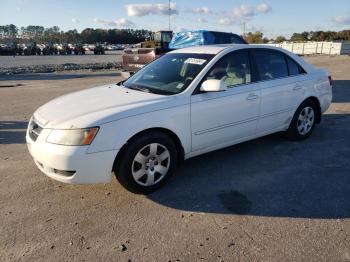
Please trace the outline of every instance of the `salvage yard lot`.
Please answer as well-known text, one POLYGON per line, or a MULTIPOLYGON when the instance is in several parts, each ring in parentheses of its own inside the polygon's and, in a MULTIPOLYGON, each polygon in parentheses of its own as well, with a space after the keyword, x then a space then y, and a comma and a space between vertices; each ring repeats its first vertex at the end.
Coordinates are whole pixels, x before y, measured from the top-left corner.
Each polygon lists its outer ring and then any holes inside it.
POLYGON ((0 56, 0 67, 7 68, 12 67, 31 66, 46 65, 48 64, 53 65, 71 63, 77 64, 100 63, 117 62, 121 62, 121 51, 107 51, 105 55, 94 55, 91 52, 85 55, 65 55, 43 56, 18 56, 14 57, 10 56, 0 56))
POLYGON ((123 189, 114 178, 112 184, 79 186, 62 184, 46 177, 35 166, 27 151, 24 137, 27 123, 33 111, 48 100, 63 94, 99 85, 117 82, 122 78, 117 71, 82 72, 69 72, 35 75, 0 76, 0 261, 49 261, 76 260, 83 261, 248 261, 350 261, 350 56, 326 57, 306 57, 308 61, 317 66, 327 68, 334 78, 333 103, 309 139, 302 142, 291 142, 276 134, 214 152, 188 160, 177 171, 167 185, 158 192, 145 196, 132 194, 123 189))

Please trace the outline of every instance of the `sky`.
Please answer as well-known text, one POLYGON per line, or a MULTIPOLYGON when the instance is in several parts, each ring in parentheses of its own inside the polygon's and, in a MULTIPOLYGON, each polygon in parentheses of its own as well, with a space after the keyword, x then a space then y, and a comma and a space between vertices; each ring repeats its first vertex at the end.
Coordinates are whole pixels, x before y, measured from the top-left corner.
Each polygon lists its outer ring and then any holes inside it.
MULTIPOLYGON (((331 1, 319 0, 264 0, 260 1, 254 0, 244 1, 214 0, 171 0, 171 29, 175 31, 203 29, 230 32, 242 34, 245 27, 246 31, 262 31, 266 37, 275 37, 279 35, 289 36, 294 32, 325 30, 339 31, 350 28, 350 0, 335 0, 331 1)), ((13 23, 19 27, 30 25, 41 25, 45 27, 58 26, 64 31, 72 29, 82 30, 88 27, 93 28, 130 28, 155 30, 168 29, 168 0, 137 0, 133 1, 117 0, 100 0, 96 1, 86 0, 0 0, 0 25, 13 23)))

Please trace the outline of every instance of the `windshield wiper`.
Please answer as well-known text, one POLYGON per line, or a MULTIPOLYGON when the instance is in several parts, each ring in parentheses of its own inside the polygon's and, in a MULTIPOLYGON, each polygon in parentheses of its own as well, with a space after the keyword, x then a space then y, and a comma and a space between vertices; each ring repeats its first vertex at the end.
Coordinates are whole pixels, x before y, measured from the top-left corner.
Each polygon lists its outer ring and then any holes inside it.
POLYGON ((123 85, 126 80, 122 80, 124 81, 121 81, 117 83, 115 84, 119 86, 123 86, 123 85))
POLYGON ((152 88, 150 87, 146 87, 138 85, 136 85, 128 86, 124 85, 125 88, 136 90, 138 91, 150 93, 162 95, 173 95, 174 93, 164 90, 152 88))
POLYGON ((150 93, 150 90, 146 88, 138 86, 127 86, 127 88, 134 90, 138 90, 138 91, 150 93))

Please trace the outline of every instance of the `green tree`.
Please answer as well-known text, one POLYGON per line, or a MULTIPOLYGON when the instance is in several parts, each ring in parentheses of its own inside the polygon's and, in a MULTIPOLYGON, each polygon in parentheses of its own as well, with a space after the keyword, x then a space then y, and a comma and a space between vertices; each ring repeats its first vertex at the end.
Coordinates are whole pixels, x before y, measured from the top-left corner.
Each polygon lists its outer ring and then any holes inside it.
MULTIPOLYGON (((38 25, 30 25, 23 27, 19 30, 15 25, 10 24, 8 25, 0 25, 0 41, 4 43, 12 41, 16 38, 21 42, 35 41, 39 43, 53 42, 58 43, 63 42, 76 43, 74 42, 88 43, 105 42, 113 44, 133 44, 143 41, 150 36, 151 31, 143 29, 139 30, 131 29, 100 29, 86 28, 80 34, 77 30, 61 31, 59 27, 55 26, 48 28, 38 25)), ((350 41, 350 29, 337 32, 333 31, 318 31, 304 32, 300 33, 296 32, 292 35, 291 40, 294 41, 350 41)), ((269 41, 261 32, 250 32, 244 37, 248 43, 265 43, 269 41)), ((278 36, 275 40, 275 42, 282 42, 286 40, 283 36, 278 36)))
POLYGON ((291 36, 291 41, 299 42, 308 41, 309 39, 309 32, 303 32, 301 33, 293 33, 292 38, 291 36))
POLYGON ((45 30, 46 29, 42 26, 29 25, 29 26, 21 28, 21 32, 22 36, 30 38, 40 38, 42 37, 45 30))
POLYGON ((8 25, 4 25, 0 27, 0 34, 3 36, 1 37, 10 38, 16 38, 18 34, 19 29, 14 24, 10 24, 8 25))
POLYGON ((277 36, 275 40, 276 43, 281 43, 286 41, 286 38, 283 36, 277 36))
POLYGON ((263 33, 258 31, 257 31, 253 33, 251 32, 247 33, 244 37, 245 40, 249 43, 263 43, 265 42, 263 37, 263 33))

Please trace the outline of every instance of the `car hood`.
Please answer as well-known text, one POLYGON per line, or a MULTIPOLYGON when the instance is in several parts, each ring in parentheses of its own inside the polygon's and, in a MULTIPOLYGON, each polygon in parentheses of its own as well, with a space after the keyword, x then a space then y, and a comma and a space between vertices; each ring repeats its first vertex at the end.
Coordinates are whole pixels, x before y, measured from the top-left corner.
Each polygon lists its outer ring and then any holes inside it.
POLYGON ((129 89, 116 85, 107 85, 76 92, 59 97, 42 106, 34 113, 34 117, 39 124, 45 128, 58 128, 62 129, 81 128, 92 126, 96 126, 123 118, 158 110, 169 107, 176 106, 180 100, 173 96, 167 96, 143 92, 129 89))

